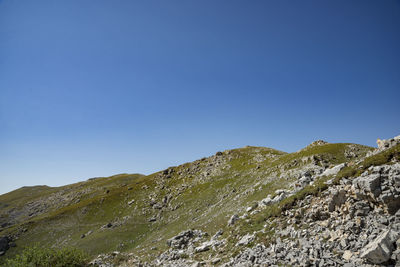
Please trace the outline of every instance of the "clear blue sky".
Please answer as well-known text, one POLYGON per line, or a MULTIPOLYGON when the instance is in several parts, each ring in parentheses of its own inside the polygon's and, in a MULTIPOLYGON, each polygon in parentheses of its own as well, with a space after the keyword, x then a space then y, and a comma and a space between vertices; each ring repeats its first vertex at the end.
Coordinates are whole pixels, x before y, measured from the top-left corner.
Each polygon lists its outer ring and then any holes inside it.
POLYGON ((390 138, 400 133, 400 1, 333 0, 329 1, 223 0, 186 1, 76 0, 60 1, 0 0, 0 194, 25 185, 47 184, 53 186, 66 184, 98 176, 137 172, 146 174, 213 154, 217 151, 249 145, 266 146, 290 152, 295 151, 318 139, 334 142, 352 142, 375 146, 375 138, 390 138))

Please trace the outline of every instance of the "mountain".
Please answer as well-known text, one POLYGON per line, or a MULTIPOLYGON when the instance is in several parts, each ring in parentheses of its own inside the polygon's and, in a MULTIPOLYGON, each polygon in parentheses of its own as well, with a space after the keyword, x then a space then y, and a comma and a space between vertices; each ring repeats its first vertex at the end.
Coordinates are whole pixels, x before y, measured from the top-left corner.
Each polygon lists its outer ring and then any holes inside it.
POLYGON ((233 266, 308 265, 327 266, 331 265, 394 264, 398 262, 397 240, 400 235, 400 214, 396 213, 400 206, 400 188, 400 137, 388 140, 379 140, 377 149, 361 145, 345 143, 333 144, 318 140, 298 152, 288 153, 264 147, 247 147, 219 152, 212 156, 161 171, 147 176, 139 174, 122 174, 109 177, 93 178, 83 182, 56 188, 44 186, 25 187, 0 196, 0 245, 0 263, 21 252, 24 247, 36 244, 45 247, 58 247, 71 246, 81 249, 90 255, 92 266, 167 266, 218 265, 233 266))

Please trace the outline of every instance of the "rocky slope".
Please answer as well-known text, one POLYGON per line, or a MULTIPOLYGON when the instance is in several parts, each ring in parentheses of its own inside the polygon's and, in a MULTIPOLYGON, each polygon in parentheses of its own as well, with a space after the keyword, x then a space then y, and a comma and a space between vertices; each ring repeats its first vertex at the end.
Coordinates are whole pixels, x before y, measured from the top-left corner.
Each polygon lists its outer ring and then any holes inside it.
MULTIPOLYGON (((179 247, 172 245, 170 250, 160 256, 155 264, 175 266, 184 266, 208 264, 216 264, 224 266, 349 266, 400 265, 400 146, 400 138, 388 140, 391 145, 381 146, 376 150, 371 152, 368 157, 347 168, 342 164, 325 170, 321 175, 309 176, 315 183, 319 178, 322 183, 308 187, 309 191, 296 196, 296 192, 301 193, 304 189, 278 193, 279 197, 263 199, 255 208, 249 207, 243 215, 233 217, 227 222, 232 228, 225 238, 214 236, 208 241, 198 242, 195 235, 179 247), (195 255, 207 250, 217 251, 207 261, 195 261, 195 255), (255 226, 261 217, 263 225, 249 230, 248 225, 255 226), (192 259, 182 259, 181 255, 187 255, 192 259), (234 226, 240 219, 242 223, 238 226, 234 226), (224 250, 228 250, 227 258, 224 254, 224 250)), ((172 240, 184 240, 182 236, 188 236, 187 231, 177 236, 172 240)))
POLYGON ((396 264, 398 255, 397 244, 400 228, 400 217, 397 212, 399 206, 400 180, 399 147, 400 137, 389 140, 380 140, 378 150, 355 144, 330 144, 318 140, 300 151, 290 154, 268 148, 250 147, 219 152, 213 156, 165 170, 148 176, 126 175, 97 179, 61 188, 24 188, 24 200, 16 196, 22 194, 18 190, 0 197, 0 216, 2 224, 0 250, 7 251, 2 258, 11 256, 19 252, 23 245, 38 242, 44 246, 74 246, 84 249, 93 256, 92 265, 115 266, 161 265, 166 266, 217 265, 231 266, 312 265, 325 266, 339 265, 396 264))

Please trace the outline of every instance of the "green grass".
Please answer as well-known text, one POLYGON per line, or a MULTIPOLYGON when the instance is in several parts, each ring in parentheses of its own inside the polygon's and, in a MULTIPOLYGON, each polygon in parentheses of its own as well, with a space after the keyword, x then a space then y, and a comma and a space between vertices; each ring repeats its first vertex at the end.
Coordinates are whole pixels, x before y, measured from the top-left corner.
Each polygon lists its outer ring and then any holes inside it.
POLYGON ((65 248, 59 249, 45 248, 38 246, 33 246, 27 248, 23 250, 21 254, 16 255, 14 258, 6 260, 4 267, 83 267, 87 265, 88 261, 88 256, 83 252, 77 249, 73 248, 65 248))
POLYGON ((389 163, 393 160, 398 161, 400 161, 400 144, 399 144, 387 150, 375 155, 366 158, 362 163, 363 168, 366 169, 370 167, 371 166, 375 166, 384 164, 389 163))

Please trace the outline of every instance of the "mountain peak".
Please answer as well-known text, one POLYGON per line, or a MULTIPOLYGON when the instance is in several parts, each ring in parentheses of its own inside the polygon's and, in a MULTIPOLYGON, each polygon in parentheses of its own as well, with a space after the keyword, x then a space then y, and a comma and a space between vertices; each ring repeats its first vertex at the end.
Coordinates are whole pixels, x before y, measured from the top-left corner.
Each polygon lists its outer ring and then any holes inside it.
POLYGON ((324 145, 329 143, 323 140, 317 140, 315 141, 314 141, 307 146, 308 147, 319 146, 324 145))

